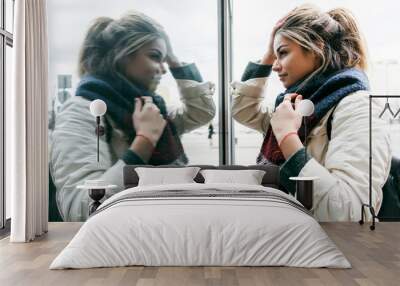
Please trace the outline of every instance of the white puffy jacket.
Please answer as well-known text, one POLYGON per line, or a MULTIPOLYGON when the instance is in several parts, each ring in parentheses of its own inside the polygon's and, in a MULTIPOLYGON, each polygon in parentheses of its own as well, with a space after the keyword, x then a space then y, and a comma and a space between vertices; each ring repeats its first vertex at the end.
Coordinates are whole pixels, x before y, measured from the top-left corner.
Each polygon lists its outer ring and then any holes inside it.
MULTIPOLYGON (((108 190, 104 199, 123 189, 123 168, 126 164, 121 158, 122 154, 128 149, 127 137, 122 130, 117 128, 109 117, 105 119, 111 124, 111 128, 105 132, 111 132, 111 143, 106 143, 106 136, 102 136, 100 140, 100 152, 99 165, 97 161, 97 139, 95 132, 96 122, 89 109, 90 101, 78 96, 74 96, 62 106, 61 112, 57 115, 55 128, 52 134, 52 146, 50 152, 50 172, 57 190, 56 195, 57 204, 64 221, 85 221, 88 216, 88 208, 90 201, 87 190, 78 189, 77 186, 82 184, 89 179, 103 179, 109 184, 114 184, 119 187, 113 191, 108 190)), ((214 90, 214 85, 209 82, 198 82, 193 80, 177 79, 177 83, 180 91, 182 105, 178 108, 167 107, 168 112, 180 135, 210 122, 215 114, 215 107, 212 97, 214 90)), ((102 117, 102 126, 107 126, 102 117)))
MULTIPOLYGON (((341 100, 334 111, 332 119, 331 140, 328 140, 326 127, 328 118, 333 108, 322 118, 317 126, 311 130, 308 136, 307 153, 313 157, 301 169, 299 176, 318 176, 318 180, 314 181, 313 212, 315 217, 320 221, 358 221, 361 217, 361 205, 369 202, 369 94, 365 91, 358 91, 347 96, 341 100)), ((242 124, 265 134, 269 126, 271 109, 261 108, 264 97, 263 93, 268 78, 252 78, 242 82, 232 82, 232 94, 233 100, 232 113, 235 120, 242 124)), ((382 202, 382 188, 389 175, 391 158, 390 137, 385 122, 377 117, 382 109, 380 103, 373 98, 372 143, 373 148, 372 157, 372 202, 377 214, 382 202)), ((371 218, 367 209, 368 220, 371 218)))

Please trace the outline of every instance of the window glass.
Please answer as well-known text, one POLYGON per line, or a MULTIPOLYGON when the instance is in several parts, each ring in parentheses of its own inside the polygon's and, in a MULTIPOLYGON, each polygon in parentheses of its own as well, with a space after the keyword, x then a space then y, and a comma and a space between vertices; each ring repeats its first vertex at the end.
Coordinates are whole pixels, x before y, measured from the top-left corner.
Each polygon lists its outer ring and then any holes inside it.
MULTIPOLYGON (((88 128, 95 123, 95 118, 79 118, 71 105, 79 103, 72 103, 82 79, 78 73, 79 54, 86 32, 95 19, 99 17, 110 17, 116 20, 133 9, 150 17, 162 25, 169 37, 174 53, 186 67, 175 69, 175 77, 187 80, 177 82, 165 64, 167 71, 159 83, 155 93, 162 96, 167 106, 167 110, 178 133, 188 161, 185 161, 177 139, 169 137, 174 131, 162 137, 164 145, 155 151, 150 162, 155 165, 162 162, 185 164, 219 164, 218 133, 218 116, 214 110, 218 109, 217 93, 212 91, 218 90, 218 59, 217 3, 213 0, 201 1, 179 1, 175 0, 165 1, 140 1, 122 0, 116 1, 100 0, 48 0, 49 54, 49 114, 50 170, 57 190, 69 185, 75 186, 90 178, 99 178, 103 172, 94 173, 87 170, 94 168, 91 164, 96 163, 97 152, 96 142, 94 130, 88 128), (191 73, 195 71, 190 63, 195 63, 204 81, 201 85, 191 73), (70 136, 69 128, 78 121, 82 127, 70 136), (68 172, 75 172, 73 181, 63 181, 68 172), (83 162, 75 165, 74 156, 78 156, 83 162), (68 140, 61 139, 68 134, 68 140), (79 152, 75 149, 81 143, 79 152)), ((120 112, 109 103, 108 107, 115 115, 106 114, 107 130, 114 130, 112 142, 104 136, 101 142, 100 164, 108 164, 104 168, 109 170, 124 156, 132 139, 132 118, 126 116, 125 106, 117 105, 122 108, 124 120, 131 120, 128 124, 117 116, 120 112)), ((138 61, 140 53, 132 53, 132 57, 127 55, 117 68, 124 73, 125 78, 138 88, 146 86, 148 77, 154 71, 153 67, 138 61)), ((108 52, 116 47, 123 36, 132 37, 133 29, 119 33, 109 33, 110 28, 106 32, 92 34, 103 38, 97 42, 97 51, 104 50, 109 55, 117 52, 108 52)), ((108 77, 106 82, 117 89, 123 86, 123 96, 128 99, 135 95, 130 92, 126 96, 124 92, 129 89, 124 80, 110 81, 108 77)), ((148 62, 158 61, 157 55, 146 54, 148 62)), ((107 68, 107 78, 111 73, 112 68, 107 68)), ((154 49, 164 50, 157 45, 154 49)), ((150 136, 146 133, 142 139, 150 136)), ((107 98, 113 101, 116 97, 107 98)), ((125 52, 119 47, 120 53, 125 52)), ((100 65, 94 65, 99 70, 100 65)))
POLYGON ((2 4, 2 0, 0 0, 0 28, 4 28, 2 26, 2 20, 3 18, 2 19, 3 15, 2 11, 3 7, 2 4))
MULTIPOLYGON (((13 66, 12 53, 12 49, 10 46, 6 45, 6 57, 5 64, 6 62, 5 75, 5 94, 7 99, 8 95, 10 95, 12 91, 12 72, 13 66)), ((6 188, 6 195, 5 193, 6 201, 6 219, 10 218, 11 216, 11 195, 10 188, 6 188)))
MULTIPOLYGON (((365 37, 368 49, 369 63, 368 75, 370 80, 372 94, 400 94, 400 83, 397 79, 400 74, 400 42, 397 28, 397 12, 400 4, 387 0, 380 1, 378 5, 371 1, 364 1, 361 6, 359 1, 353 0, 347 1, 331 0, 333 1, 307 1, 307 3, 315 4, 325 11, 338 7, 348 8, 353 12, 365 37), (385 23, 384 29, 375 23, 385 23)), ((275 23, 289 11, 299 5, 304 4, 304 1, 283 0, 274 2, 259 0, 240 1, 234 0, 233 11, 234 18, 233 30, 234 40, 233 44, 234 56, 234 67, 233 74, 235 79, 239 80, 248 62, 261 59, 266 50, 270 33, 275 23)), ((261 146, 263 138, 261 134, 234 121, 234 126, 236 142, 235 155, 237 164, 251 164, 255 162, 261 146)), ((270 76, 265 94, 264 108, 273 108, 276 96, 285 90, 274 71, 270 76)), ((393 130, 392 135, 394 152, 400 155, 399 127, 400 119, 395 120, 389 120, 390 126, 393 130)), ((399 109, 399 99, 389 99, 394 111, 399 109)))
POLYGON ((13 33, 13 29, 14 13, 14 0, 5 0, 5 8, 6 20, 5 27, 8 32, 13 33))

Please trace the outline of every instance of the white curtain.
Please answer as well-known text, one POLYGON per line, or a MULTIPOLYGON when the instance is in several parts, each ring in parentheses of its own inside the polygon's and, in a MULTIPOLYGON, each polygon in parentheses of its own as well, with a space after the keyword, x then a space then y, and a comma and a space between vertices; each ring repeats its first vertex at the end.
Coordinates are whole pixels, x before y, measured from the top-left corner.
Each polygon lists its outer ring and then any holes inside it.
POLYGON ((10 97, 6 99, 7 104, 6 117, 7 126, 6 135, 6 162, 8 170, 6 174, 6 187, 11 188, 11 231, 10 242, 28 242, 48 231, 48 162, 47 129, 48 121, 47 113, 48 83, 48 56, 47 33, 46 0, 19 0, 15 2, 14 43, 13 51, 14 55, 13 92, 10 97))

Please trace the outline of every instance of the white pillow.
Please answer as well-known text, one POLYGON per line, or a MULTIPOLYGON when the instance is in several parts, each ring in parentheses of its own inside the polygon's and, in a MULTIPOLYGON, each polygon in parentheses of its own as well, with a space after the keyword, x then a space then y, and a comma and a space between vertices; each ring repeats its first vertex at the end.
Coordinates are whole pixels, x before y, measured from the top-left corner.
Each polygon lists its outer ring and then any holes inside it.
POLYGON ((195 183, 194 179, 201 168, 197 167, 193 167, 171 168, 154 168, 138 167, 134 169, 137 173, 139 178, 138 186, 158 185, 173 184, 195 183))
POLYGON ((263 177, 266 172, 262 170, 223 170, 207 169, 200 172, 204 178, 206 183, 229 183, 244 184, 257 185, 261 185, 263 177))

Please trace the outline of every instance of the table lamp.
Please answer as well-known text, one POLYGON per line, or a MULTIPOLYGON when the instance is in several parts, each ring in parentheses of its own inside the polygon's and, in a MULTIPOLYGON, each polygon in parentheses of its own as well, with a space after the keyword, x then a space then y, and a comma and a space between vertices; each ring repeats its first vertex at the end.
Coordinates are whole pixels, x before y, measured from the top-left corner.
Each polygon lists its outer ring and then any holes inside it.
POLYGON ((95 99, 97 100, 92 101, 90 105, 90 111, 92 115, 96 117, 96 127, 95 132, 97 136, 97 162, 99 162, 99 137, 103 135, 104 135, 104 127, 100 125, 100 117, 104 115, 107 111, 107 107, 104 101, 99 99, 95 99))
MULTIPOLYGON (((299 201, 303 203, 304 207, 311 211, 313 204, 313 180, 319 179, 316 177, 301 177, 290 177, 290 179, 296 181, 296 196, 299 201)), ((303 118, 303 122, 305 133, 305 141, 304 139, 305 152, 304 163, 308 162, 307 161, 307 129, 305 117, 313 115, 315 109, 312 100, 304 99, 299 103, 298 110, 300 114, 301 114, 303 118)))
MULTIPOLYGON (((98 179, 92 180, 86 180, 84 185, 78 186, 78 188, 84 189, 88 189, 89 196, 93 201, 89 206, 89 215, 95 212, 100 205, 100 200, 104 197, 107 188, 114 188, 117 186, 107 184, 104 180, 98 179)), ((95 132, 97 136, 97 163, 99 163, 99 137, 104 135, 105 131, 104 127, 100 125, 100 117, 104 115, 107 111, 107 107, 104 101, 99 99, 95 99, 97 100, 92 101, 90 105, 90 111, 92 115, 96 117, 96 127, 95 132)))
POLYGON ((299 104, 298 110, 299 112, 303 117, 303 121, 305 132, 305 139, 304 143, 305 149, 305 163, 307 159, 307 129, 306 122, 305 118, 312 115, 313 114, 315 109, 312 101, 307 99, 303 99, 299 104))

